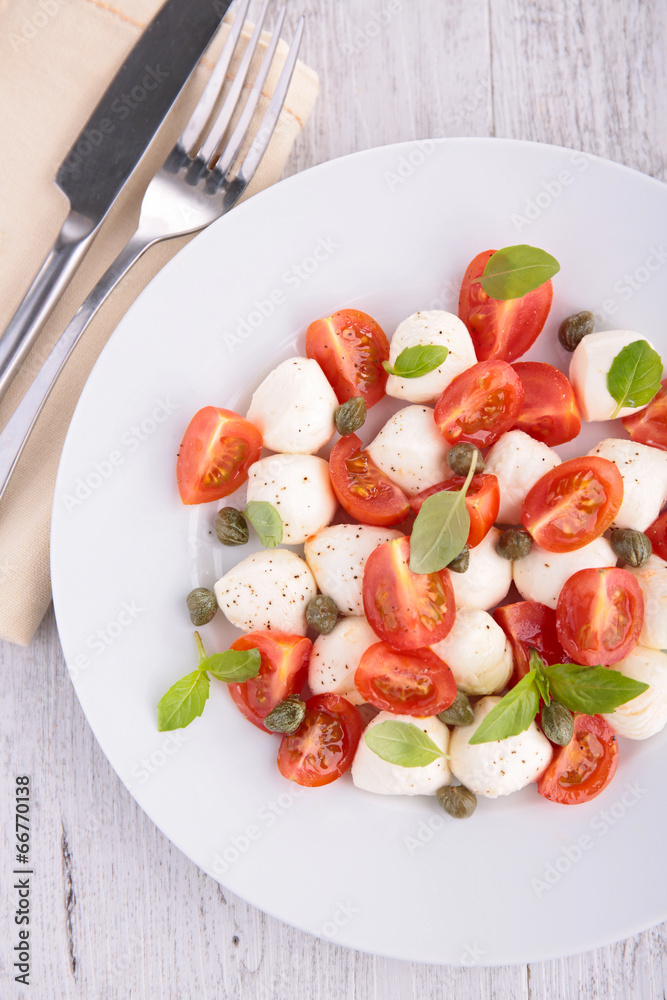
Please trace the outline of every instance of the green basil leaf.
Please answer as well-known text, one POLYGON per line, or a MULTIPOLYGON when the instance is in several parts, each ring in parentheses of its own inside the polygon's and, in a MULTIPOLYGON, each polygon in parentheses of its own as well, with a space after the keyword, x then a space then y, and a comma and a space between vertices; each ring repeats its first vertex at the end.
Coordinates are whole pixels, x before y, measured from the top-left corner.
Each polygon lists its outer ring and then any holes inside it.
POLYGON ((388 374, 408 379, 420 377, 428 374, 438 368, 447 358, 449 351, 446 346, 429 344, 427 345, 417 345, 405 348, 398 356, 393 366, 388 362, 383 362, 383 367, 388 374))
POLYGON ((185 727, 197 717, 201 716, 207 699, 209 695, 209 678, 204 671, 197 669, 176 682, 165 694, 160 700, 157 707, 158 715, 158 731, 165 731, 185 727))
POLYGON ((251 501, 247 504, 245 515, 257 533, 263 547, 272 548, 280 544, 283 538, 283 524, 281 516, 272 504, 262 501, 251 501))
POLYGON ((423 730, 413 724, 388 720, 369 729, 365 735, 365 741, 369 748, 382 759, 389 763, 404 767, 420 767, 429 765, 439 758, 446 756, 423 730))
POLYGON ((261 656, 257 647, 246 650, 230 650, 217 654, 213 654, 200 662, 200 669, 210 672, 216 678, 227 683, 236 683, 243 682, 257 675, 261 666, 261 656))
POLYGON ((527 245, 517 245, 504 248, 495 252, 488 260, 482 276, 471 280, 479 281, 487 294, 494 299, 504 300, 520 298, 542 285, 555 275, 561 269, 558 261, 544 250, 527 245))
POLYGON ((536 649, 530 647, 529 656, 529 663, 530 669, 534 669, 536 674, 535 681, 539 692, 544 701, 546 706, 549 706, 551 699, 549 689, 549 683, 544 670, 546 663, 536 649))
POLYGON ((650 403, 661 387, 663 364, 660 355, 644 340, 637 340, 623 348, 614 359, 606 378, 607 389, 617 404, 611 419, 616 417, 623 407, 639 407, 650 403))
POLYGON ((422 574, 436 572, 444 568, 458 556, 466 543, 470 528, 470 518, 465 502, 465 497, 474 473, 476 462, 475 456, 471 461, 469 471, 462 489, 458 491, 442 491, 427 498, 423 503, 415 520, 410 539, 410 560, 409 567, 412 572, 422 574))
POLYGON ((569 663, 549 666, 546 670, 552 697, 571 711, 589 715, 611 713, 618 707, 635 698, 648 689, 648 685, 626 676, 618 671, 601 666, 586 667, 576 664, 569 663))
POLYGON ((536 670, 531 670, 501 700, 486 716, 468 742, 473 745, 505 739, 523 732, 529 728, 537 713, 539 706, 539 691, 536 681, 536 670))

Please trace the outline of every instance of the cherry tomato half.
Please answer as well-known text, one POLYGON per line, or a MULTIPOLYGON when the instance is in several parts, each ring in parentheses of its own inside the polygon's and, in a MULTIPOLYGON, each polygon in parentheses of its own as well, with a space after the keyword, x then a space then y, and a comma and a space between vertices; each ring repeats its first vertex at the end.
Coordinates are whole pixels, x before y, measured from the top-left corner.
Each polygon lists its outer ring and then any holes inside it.
POLYGON ((504 361, 484 361, 474 365, 454 378, 444 390, 435 406, 435 422, 448 443, 469 442, 482 449, 490 446, 504 433, 514 426, 523 404, 524 390, 520 379, 512 367, 504 361))
POLYGON ((497 300, 489 297, 480 283, 472 280, 482 275, 488 260, 496 251, 488 250, 477 255, 470 264, 463 279, 459 300, 459 316, 466 325, 471 335, 478 360, 482 361, 498 359, 512 361, 526 352, 534 342, 542 330, 550 310, 553 294, 552 282, 548 281, 521 298, 506 300, 497 300))
POLYGON ((570 742, 562 748, 557 748, 554 757, 538 782, 538 793, 551 801, 563 804, 578 804, 589 801, 601 793, 614 776, 618 765, 618 745, 616 736, 610 725, 599 715, 592 716, 576 714, 574 718, 574 733, 570 742))
POLYGON ((363 581, 363 603, 368 622, 381 640, 398 650, 425 648, 445 638, 453 626, 455 615, 455 598, 447 569, 427 574, 416 574, 409 569, 410 541, 408 537, 402 537, 384 543, 373 551, 366 562, 363 581))
POLYGON ((406 495, 398 486, 389 480, 373 462, 368 452, 362 449, 362 443, 358 436, 351 434, 340 439, 332 449, 329 465, 332 488, 340 504, 349 515, 366 525, 383 526, 394 525, 404 520, 410 511, 410 504, 406 495))
POLYGON ((524 402, 514 427, 551 447, 570 441, 579 434, 581 427, 581 418, 573 389, 567 377, 560 371, 551 365, 539 362, 521 362, 511 365, 519 377, 524 388, 524 402))
POLYGON ((277 704, 291 694, 300 692, 305 683, 312 644, 310 640, 301 636, 280 631, 267 630, 248 633, 233 642, 230 648, 236 650, 258 649, 261 657, 261 665, 258 675, 244 682, 227 684, 231 697, 243 715, 257 727, 268 733, 262 721, 277 704))
POLYGON ((643 623, 644 605, 642 591, 634 575, 622 568, 589 568, 578 571, 566 581, 559 596, 556 614, 558 639, 573 661, 584 665, 610 665, 624 658, 637 644, 643 623))
POLYGON ((311 787, 326 785, 340 777, 351 765, 363 728, 362 718, 357 709, 341 696, 330 693, 308 698, 304 719, 296 732, 282 737, 277 759, 278 768, 284 777, 301 785, 311 787))
POLYGON ((366 648, 355 674, 355 686, 365 701, 382 710, 421 717, 436 715, 450 706, 456 696, 456 683, 448 665, 429 648, 403 652, 396 651, 383 641, 366 648))
POLYGON ((645 532, 651 543, 654 554, 667 561, 667 509, 656 519, 654 523, 648 527, 645 532))
POLYGON ((384 396, 387 376, 381 362, 389 360, 389 343, 383 330, 370 316, 358 310, 343 309, 326 318, 316 320, 309 325, 306 336, 306 355, 319 363, 336 394, 340 403, 357 396, 363 396, 368 408, 374 405, 384 396))
POLYGON ((658 448, 667 451, 667 379, 663 379, 660 389, 649 405, 640 411, 622 418, 622 423, 633 441, 658 448))
POLYGON ((521 520, 534 539, 543 549, 553 552, 567 552, 579 549, 603 534, 613 521, 621 505, 623 497, 623 481, 616 464, 597 456, 575 458, 567 461, 546 473, 531 489, 523 501, 521 520))
MULTIPOLYGON (((471 548, 480 543, 494 524, 498 515, 500 499, 499 483, 496 476, 491 474, 481 474, 473 477, 466 493, 465 502, 470 518, 470 528, 466 544, 471 548)), ((417 514, 426 498, 440 492, 460 490, 466 481, 464 477, 456 476, 446 481, 425 489, 410 500, 410 505, 417 514)))
POLYGON ((247 481, 249 467, 259 459, 262 448, 262 437, 256 427, 244 418, 232 411, 209 406, 198 411, 188 425, 179 450, 176 469, 177 482, 182 502, 187 505, 203 503, 218 500, 231 494, 247 481))
POLYGON ((493 617, 503 629, 511 644, 514 658, 514 671, 509 683, 512 687, 529 672, 530 649, 534 648, 549 665, 570 662, 570 657, 563 649, 558 639, 555 610, 536 602, 523 601, 500 607, 493 611, 493 617))

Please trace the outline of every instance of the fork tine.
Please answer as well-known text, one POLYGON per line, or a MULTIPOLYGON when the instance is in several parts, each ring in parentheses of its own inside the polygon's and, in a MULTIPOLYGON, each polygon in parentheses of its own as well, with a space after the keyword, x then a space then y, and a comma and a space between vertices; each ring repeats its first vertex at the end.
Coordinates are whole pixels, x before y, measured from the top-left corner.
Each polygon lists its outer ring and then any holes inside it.
MULTIPOLYGON (((216 165, 221 179, 226 176, 242 146, 261 96, 279 42, 287 8, 283 7, 280 11, 275 25, 273 29, 270 42, 239 120, 216 165)), ((220 136, 219 141, 224 137, 220 136)))
POLYGON ((235 188, 240 186, 237 198, 251 181, 264 155, 275 130, 278 121, 286 98, 296 63, 305 25, 305 17, 301 15, 278 82, 271 100, 249 149, 233 182, 235 188))
POLYGON ((247 15, 250 0, 240 0, 233 24, 204 90, 178 142, 188 156, 193 156, 197 151, 195 144, 207 123, 214 106, 224 85, 227 72, 247 15))
POLYGON ((265 0, 253 32, 222 108, 211 130, 207 139, 202 145, 199 156, 203 162, 208 163, 214 153, 230 122, 242 91, 254 55, 260 38, 267 12, 269 0, 265 0))

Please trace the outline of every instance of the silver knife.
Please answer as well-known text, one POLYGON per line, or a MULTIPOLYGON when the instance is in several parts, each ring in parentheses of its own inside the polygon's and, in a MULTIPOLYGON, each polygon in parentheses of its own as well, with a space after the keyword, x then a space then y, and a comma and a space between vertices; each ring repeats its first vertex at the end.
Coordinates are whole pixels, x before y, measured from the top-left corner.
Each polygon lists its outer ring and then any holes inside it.
POLYGON ((167 0, 146 28, 112 81, 58 170, 55 183, 69 200, 70 209, 57 239, 14 315, 0 338, 0 399, 3 396, 53 309, 90 247, 107 215, 159 130, 218 28, 233 0, 167 0))

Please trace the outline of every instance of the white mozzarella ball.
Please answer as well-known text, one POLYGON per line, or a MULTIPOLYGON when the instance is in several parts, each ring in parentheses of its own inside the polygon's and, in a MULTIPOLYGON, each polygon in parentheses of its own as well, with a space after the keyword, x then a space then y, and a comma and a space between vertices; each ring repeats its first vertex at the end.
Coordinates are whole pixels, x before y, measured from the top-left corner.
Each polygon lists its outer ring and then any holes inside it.
POLYGON ((453 775, 464 785, 476 794, 491 798, 510 794, 537 780, 549 764, 553 753, 551 744, 533 721, 525 732, 512 737, 487 743, 470 745, 469 741, 485 717, 501 701, 499 697, 490 696, 481 699, 474 707, 474 721, 468 727, 454 727, 450 741, 450 765, 453 775))
POLYGON ((299 357, 292 357, 283 362, 266 377, 253 394, 247 417, 261 432, 264 445, 272 451, 303 454, 315 453, 331 439, 335 430, 333 417, 338 404, 337 397, 316 360, 299 357))
POLYGON ((507 684, 513 669, 513 656, 511 646, 502 629, 487 611, 462 607, 457 610, 454 625, 445 639, 430 647, 450 667, 458 688, 467 695, 486 695, 500 691, 507 684))
POLYGON ((450 572, 449 576, 453 587, 456 606, 476 609, 487 610, 494 607, 506 596, 512 581, 512 563, 500 556, 495 549, 501 532, 493 526, 482 541, 469 551, 469 568, 463 573, 450 572))
POLYGON ((639 639, 639 645, 653 649, 667 650, 667 563, 657 555, 652 555, 644 566, 638 568, 626 567, 636 578, 640 586, 644 600, 644 618, 642 630, 639 639))
POLYGON ((244 631, 270 629, 303 635, 307 633, 306 608, 308 603, 317 593, 317 586, 307 563, 296 554, 288 549, 275 548, 250 555, 235 566, 215 584, 214 589, 219 606, 231 623, 244 631))
POLYGON ((389 374, 386 387, 387 395, 417 403, 434 403, 453 378, 475 364, 477 360, 472 340, 466 326, 459 317, 446 311, 436 310, 419 312, 410 316, 399 325, 391 339, 389 362, 393 366, 403 349, 423 345, 445 346, 449 351, 444 362, 430 373, 414 378, 403 378, 389 374))
POLYGON ((504 524, 517 524, 520 520, 522 502, 529 491, 542 476, 562 462, 559 455, 545 444, 534 439, 521 430, 512 430, 502 435, 489 451, 486 459, 484 472, 497 476, 500 490, 500 502, 498 522, 504 524))
POLYGON ((528 555, 512 563, 513 581, 524 600, 540 603, 555 610, 561 590, 567 580, 577 572, 584 569, 612 567, 616 566, 617 558, 608 540, 601 537, 574 551, 561 553, 548 552, 534 543, 528 555))
MULTIPOLYGON (((647 339, 635 332, 624 330, 615 330, 589 334, 583 338, 572 354, 569 371, 569 378, 575 392, 582 418, 587 421, 600 421, 610 419, 615 414, 617 403, 607 388, 607 375, 615 358, 623 348, 637 341, 647 339)), ((622 417, 644 408, 624 407, 616 415, 622 417)))
POLYGON ((452 473, 446 463, 446 456, 450 448, 435 424, 433 409, 426 406, 414 405, 403 408, 392 416, 367 448, 373 462, 395 483, 409 495, 414 495, 426 488, 451 477, 452 473))
POLYGON ((378 642, 378 638, 364 617, 348 617, 338 621, 334 628, 329 634, 321 635, 315 640, 309 664, 308 684, 314 695, 329 692, 340 695, 355 705, 363 704, 363 700, 354 683, 355 673, 364 651, 378 642))
POLYGON ((667 500, 667 452, 625 439, 608 438, 602 441, 588 453, 612 461, 618 468, 623 480, 624 491, 622 504, 614 522, 615 527, 632 529, 643 531, 653 523, 667 500))
POLYGON ((451 783, 451 774, 448 762, 444 756, 423 767, 404 767, 384 761, 367 746, 364 736, 376 726, 387 721, 396 721, 414 725, 426 733, 444 754, 448 753, 449 739, 449 729, 436 717, 420 718, 381 711, 367 726, 360 740, 351 768, 353 783, 358 788, 379 794, 434 795, 438 789, 451 783))
POLYGON ((344 615, 363 616, 363 578, 365 564, 371 552, 384 542, 402 537, 402 532, 389 528, 380 528, 356 524, 338 524, 324 528, 306 541, 304 549, 305 557, 321 592, 334 600, 340 613, 344 615))
POLYGON ((647 690, 634 699, 620 706, 613 712, 603 716, 618 735, 632 739, 642 740, 651 737, 662 730, 667 722, 667 654, 659 650, 646 648, 638 644, 623 660, 611 665, 608 669, 616 670, 626 676, 650 685, 647 690))
POLYGON ((288 544, 299 544, 305 542, 308 537, 331 523, 335 514, 338 504, 331 485, 328 461, 312 455, 288 454, 274 454, 259 461, 250 466, 247 490, 247 501, 263 501, 272 504, 281 516, 283 523, 283 543, 288 544))

